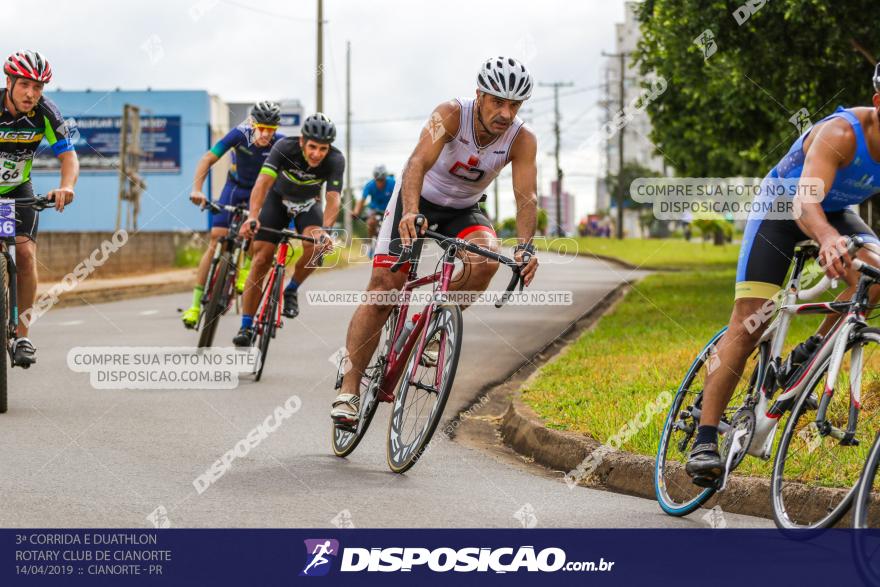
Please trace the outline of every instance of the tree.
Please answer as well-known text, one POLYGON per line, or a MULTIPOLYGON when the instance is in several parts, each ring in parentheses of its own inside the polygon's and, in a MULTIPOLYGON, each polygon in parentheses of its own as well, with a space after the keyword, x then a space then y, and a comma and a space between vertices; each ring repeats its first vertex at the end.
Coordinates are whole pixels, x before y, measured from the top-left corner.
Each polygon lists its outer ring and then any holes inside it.
MULTIPOLYGON (((624 208, 637 208, 647 205, 633 200, 629 191, 629 187, 635 179, 643 178, 660 177, 659 173, 640 164, 635 162, 625 162, 623 168, 622 174, 624 183, 627 189, 624 204, 624 208)), ((610 173, 606 177, 606 183, 610 194, 618 194, 618 174, 610 173)))
POLYGON ((834 110, 838 104, 851 106, 867 104, 872 94, 871 77, 876 56, 880 50, 880 28, 869 15, 876 14, 877 0, 771 0, 645 0, 639 7, 642 36, 635 58, 642 72, 664 77, 667 83, 666 91, 646 107, 653 126, 651 138, 680 176, 763 176, 783 155, 802 130, 790 120, 805 108, 814 123, 834 110), (695 40, 702 37, 704 47, 715 43, 716 52, 708 56, 695 40), (702 34, 711 30, 711 41, 702 34))

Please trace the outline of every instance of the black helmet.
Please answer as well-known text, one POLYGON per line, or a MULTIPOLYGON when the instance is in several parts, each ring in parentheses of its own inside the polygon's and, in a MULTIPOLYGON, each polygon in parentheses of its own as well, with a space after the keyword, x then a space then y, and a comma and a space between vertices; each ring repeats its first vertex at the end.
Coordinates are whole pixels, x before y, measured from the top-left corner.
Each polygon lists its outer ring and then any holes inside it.
POLYGON ((336 134, 336 129, 335 124, 324 114, 319 112, 306 118, 303 124, 301 133, 304 138, 313 140, 323 143, 331 143, 335 140, 336 134))
POLYGON ((262 101, 255 104, 251 109, 250 115, 257 124, 277 126, 281 123, 281 110, 280 105, 274 102, 266 101, 262 101))

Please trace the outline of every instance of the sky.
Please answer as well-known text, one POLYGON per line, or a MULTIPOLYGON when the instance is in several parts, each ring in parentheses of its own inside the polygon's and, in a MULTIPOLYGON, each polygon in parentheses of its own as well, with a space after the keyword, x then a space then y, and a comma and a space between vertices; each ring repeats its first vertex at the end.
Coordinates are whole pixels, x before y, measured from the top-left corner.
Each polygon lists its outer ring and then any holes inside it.
MULTIPOLYGON (((561 130, 561 165, 566 174, 565 187, 576 196, 578 218, 592 209, 600 163, 599 145, 591 139, 601 123, 601 51, 614 51, 614 25, 624 19, 624 0, 478 2, 450 0, 441 3, 416 0, 324 0, 324 111, 339 125, 338 147, 344 148, 346 40, 352 47, 352 177, 358 188, 380 162, 399 172, 415 144, 421 126, 436 105, 453 97, 474 95, 476 74, 482 61, 492 55, 510 55, 523 61, 539 83, 571 82, 574 86, 560 90, 561 130)), ((128 1, 90 0, 40 1, 40 27, 7 27, 0 43, 4 55, 20 48, 36 48, 50 60, 54 74, 51 86, 72 90, 143 89, 203 89, 228 101, 298 98, 308 114, 315 109, 317 0, 174 0, 128 1)), ((520 113, 539 138, 539 192, 548 194, 555 174, 552 89, 538 87, 520 113)), ((514 206, 508 166, 500 183, 502 217, 513 215, 514 206)), ((32 16, 33 7, 20 3, 3 3, 4 20, 13 21, 18 11, 32 16)))

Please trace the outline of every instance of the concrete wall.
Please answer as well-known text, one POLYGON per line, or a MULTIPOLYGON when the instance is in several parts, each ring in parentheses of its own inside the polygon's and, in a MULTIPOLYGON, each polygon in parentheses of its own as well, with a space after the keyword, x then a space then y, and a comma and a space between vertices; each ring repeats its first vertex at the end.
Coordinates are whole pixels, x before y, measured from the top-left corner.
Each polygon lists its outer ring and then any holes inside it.
MULTIPOLYGON (((177 250, 188 245, 205 243, 205 233, 198 233, 179 231, 129 233, 126 244, 108 255, 107 261, 93 272, 92 278, 111 277, 173 269, 177 250)), ((60 280, 78 265, 87 259, 107 241, 112 242, 113 232, 69 232, 55 231, 42 233, 38 236, 38 269, 40 282, 60 280)), ((99 252, 95 258, 100 259, 104 256, 99 252)))

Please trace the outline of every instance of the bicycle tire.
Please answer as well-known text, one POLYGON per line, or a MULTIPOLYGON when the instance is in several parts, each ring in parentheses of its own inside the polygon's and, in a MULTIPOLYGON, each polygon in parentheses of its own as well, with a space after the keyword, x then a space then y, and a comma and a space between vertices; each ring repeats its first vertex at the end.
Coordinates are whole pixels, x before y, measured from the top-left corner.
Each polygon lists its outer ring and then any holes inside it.
MULTIPOLYGON (((674 397, 666 418, 658 447, 657 455, 655 459, 654 476, 655 495, 662 510, 669 515, 677 517, 685 516, 698 509, 716 493, 716 488, 704 488, 690 499, 677 502, 668 492, 668 484, 664 477, 671 438, 682 404, 687 397, 691 386, 710 355, 711 350, 718 342, 726 331, 726 326, 713 336, 693 361, 681 383, 674 397)), ((702 397, 702 390, 695 398, 694 404, 702 397)), ((681 475, 684 471, 677 471, 676 475, 681 475)))
POLYGON ((855 497, 853 517, 853 527, 857 529, 865 529, 870 527, 868 517, 868 503, 870 500, 873 487, 873 481, 880 466, 880 432, 878 432, 873 443, 861 474, 857 488, 855 497))
POLYGON ((406 401, 413 386, 409 384, 409 374, 415 366, 413 362, 421 359, 416 356, 420 342, 414 345, 407 360, 395 397, 389 422, 386 446, 386 458, 389 468, 394 472, 400 474, 405 473, 417 463, 429 444, 438 425, 442 418, 444 409, 453 385, 461 350, 461 343, 463 328, 461 308, 453 303, 436 306, 431 322, 422 334, 423 339, 430 340, 441 327, 445 328, 447 341, 452 337, 452 342, 448 357, 444 356, 444 371, 448 373, 441 382, 437 394, 436 402, 420 434, 411 444, 403 445, 399 440, 403 433, 406 401))
POLYGON ((8 409, 8 382, 7 378, 8 362, 10 359, 8 350, 9 346, 8 334, 9 314, 10 309, 8 303, 9 287, 8 261, 5 254, 0 253, 0 318, 2 318, 2 325, 0 325, 0 349, 2 349, 2 357, 0 357, 0 413, 6 413, 8 409))
MULTIPOLYGON (((796 523, 789 514, 785 501, 783 483, 795 483, 784 480, 784 470, 794 438, 802 434, 804 430, 798 430, 798 421, 806 413, 806 404, 813 390, 824 380, 831 360, 830 355, 815 371, 810 381, 790 412, 776 451, 770 480, 771 500, 774 521, 781 530, 797 530, 798 537, 807 538, 822 530, 832 527, 840 521, 851 507, 860 481, 861 475, 849 489, 841 488, 838 493, 847 492, 836 505, 825 508, 827 513, 816 521, 804 524, 796 523)), ((845 352, 849 353, 858 340, 864 340, 880 345, 880 329, 867 327, 855 332, 845 352)), ((813 507, 821 507, 814 499, 809 501, 813 507)))
POLYGON ((204 348, 212 346, 219 320, 226 310, 226 302, 225 298, 229 273, 232 267, 230 251, 224 251, 218 262, 218 272, 213 284, 207 306, 205 310, 205 316, 198 343, 198 348, 204 348))
POLYGON ((265 321, 258 326, 259 330, 257 346, 260 352, 259 359, 259 365, 255 374, 255 381, 260 381, 263 370, 265 366, 269 345, 271 340, 275 334, 275 324, 281 292, 281 284, 283 276, 283 270, 276 268, 272 283, 271 292, 267 292, 266 301, 266 307, 264 312, 258 312, 258 315, 265 316, 265 321))

